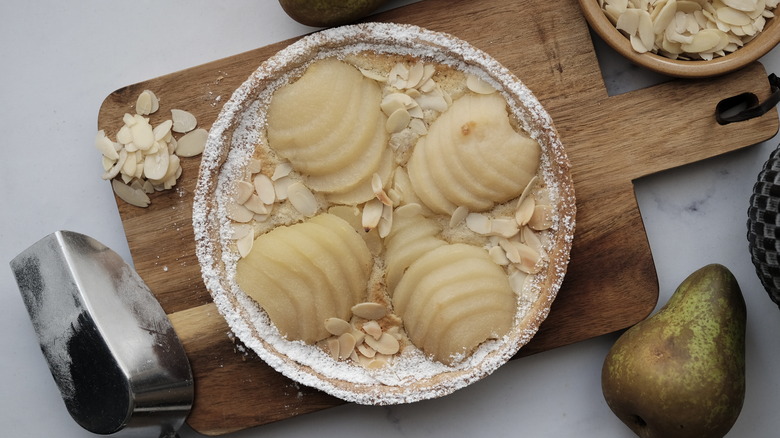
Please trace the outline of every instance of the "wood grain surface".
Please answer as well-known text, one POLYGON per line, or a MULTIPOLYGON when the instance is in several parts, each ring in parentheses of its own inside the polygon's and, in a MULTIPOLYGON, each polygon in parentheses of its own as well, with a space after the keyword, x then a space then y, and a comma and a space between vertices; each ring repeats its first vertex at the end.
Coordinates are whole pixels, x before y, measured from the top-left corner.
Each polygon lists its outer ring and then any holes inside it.
MULTIPOLYGON (((756 63, 728 76, 706 80, 677 80, 616 96, 608 96, 585 22, 576 0, 555 2, 485 0, 469 1, 427 0, 375 16, 373 20, 409 23, 452 34, 491 54, 529 86, 554 119, 571 161, 577 199, 577 225, 569 269, 561 291, 539 333, 517 356, 524 356, 626 328, 646 317, 654 308, 659 294, 656 272, 633 189, 633 180, 650 174, 715 156, 769 139, 778 131, 778 118, 775 110, 757 119, 721 126, 714 119, 714 107, 721 99, 749 91, 763 99, 771 93, 763 66, 756 63)), ((137 208, 116 200, 136 269, 159 299, 182 340, 195 373, 197 399, 187 423, 194 429, 206 435, 219 435, 338 405, 344 402, 295 383, 278 374, 231 338, 227 325, 216 310, 204 286, 195 254, 191 221, 192 199, 200 162, 197 158, 183 159, 183 174, 175 190, 153 194, 150 208, 137 208)), ((170 108, 186 109, 196 115, 201 127, 209 128, 224 102, 262 61, 291 42, 286 41, 125 87, 109 95, 99 110, 98 127, 113 137, 141 91, 149 88, 161 98, 160 110, 151 117, 153 125, 170 117, 170 108)))

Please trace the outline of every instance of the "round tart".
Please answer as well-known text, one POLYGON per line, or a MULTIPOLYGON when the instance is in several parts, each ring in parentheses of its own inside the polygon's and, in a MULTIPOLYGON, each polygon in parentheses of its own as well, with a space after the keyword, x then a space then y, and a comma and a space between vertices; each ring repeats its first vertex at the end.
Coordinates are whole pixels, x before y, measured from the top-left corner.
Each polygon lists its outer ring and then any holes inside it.
POLYGON ((552 121, 535 97, 514 75, 488 55, 451 36, 408 25, 368 23, 329 29, 305 37, 265 61, 232 96, 211 128, 196 188, 193 219, 197 252, 206 287, 237 338, 283 375, 348 401, 365 404, 404 403, 446 395, 495 371, 532 338, 547 315, 565 274, 574 230, 575 201, 568 160, 552 121))

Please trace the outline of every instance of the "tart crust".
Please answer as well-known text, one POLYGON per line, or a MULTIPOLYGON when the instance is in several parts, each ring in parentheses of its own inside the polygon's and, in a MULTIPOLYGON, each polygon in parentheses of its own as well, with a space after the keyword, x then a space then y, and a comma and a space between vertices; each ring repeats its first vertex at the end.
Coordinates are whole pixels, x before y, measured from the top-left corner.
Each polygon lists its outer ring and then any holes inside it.
POLYGON ((197 254, 204 282, 219 310, 238 339, 276 370, 294 380, 350 402, 380 405, 404 403, 443 396, 487 376, 517 353, 534 335, 548 314, 565 275, 574 232, 575 200, 568 159, 552 120, 528 88, 508 70, 487 54, 452 36, 414 26, 386 23, 363 23, 324 30, 305 37, 265 61, 233 94, 212 126, 203 156, 194 200, 193 217, 197 254), (514 321, 509 333, 500 339, 485 342, 470 356, 450 366, 430 359, 415 348, 409 348, 384 367, 374 370, 346 361, 335 360, 320 347, 284 339, 263 310, 236 285, 236 264, 240 257, 231 238, 232 230, 227 208, 233 198, 234 182, 244 178, 247 164, 259 143, 264 142, 265 111, 275 90, 297 76, 313 61, 330 57, 342 57, 364 52, 410 57, 447 66, 478 77, 495 87, 507 102, 511 120, 540 144, 542 150, 538 176, 552 196, 552 225, 544 238, 546 261, 540 272, 531 276, 525 292, 518 297, 514 321))

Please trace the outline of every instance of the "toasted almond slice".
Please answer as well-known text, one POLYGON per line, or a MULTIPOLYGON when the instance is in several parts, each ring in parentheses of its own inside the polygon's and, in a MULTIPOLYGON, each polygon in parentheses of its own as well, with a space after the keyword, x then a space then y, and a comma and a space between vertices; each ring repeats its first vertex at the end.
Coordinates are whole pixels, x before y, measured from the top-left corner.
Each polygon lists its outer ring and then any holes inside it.
POLYGON ((173 123, 171 120, 166 120, 153 128, 153 135, 155 141, 160 141, 165 139, 170 134, 173 123))
MULTIPOLYGON (((383 333, 381 327, 376 320, 370 320, 362 325, 362 330, 371 337, 375 340, 379 340, 383 333)), ((366 340, 370 338, 367 337, 366 340)))
POLYGON ((524 199, 517 208, 515 214, 515 220, 520 227, 525 226, 530 221, 533 216, 536 203, 534 198, 530 196, 524 199))
POLYGON ((383 318, 387 313, 387 308, 383 305, 378 303, 372 302, 363 302, 355 305, 351 308, 352 313, 356 316, 366 319, 371 320, 377 320, 383 318))
POLYGON ((255 214, 264 215, 268 214, 268 210, 266 206, 257 194, 251 194, 249 198, 243 205, 255 214))
POLYGON ((387 237, 390 233, 392 229, 393 221, 393 211, 392 203, 389 205, 383 202, 383 207, 381 216, 377 228, 378 233, 379 237, 383 238, 387 237))
POLYGON ((300 182, 292 182, 287 188, 287 198, 295 209, 300 213, 307 217, 313 217, 319 209, 318 203, 314 195, 309 188, 300 182))
POLYGON ((470 213, 465 218, 466 222, 466 226, 472 231, 478 234, 487 235, 491 233, 491 222, 490 218, 483 214, 479 213, 470 213))
POLYGON ((327 338, 327 344, 330 355, 333 360, 340 360, 340 343, 338 337, 334 337, 327 338))
POLYGON ((197 125, 197 121, 194 115, 187 111, 179 109, 172 109, 171 112, 172 120, 173 124, 172 129, 174 132, 181 133, 187 133, 193 130, 197 125))
POLYGON ((256 191, 260 199, 264 204, 269 205, 274 203, 276 199, 276 195, 273 181, 270 178, 263 174, 257 174, 254 179, 253 182, 256 191))
POLYGON ((506 255, 506 252, 499 246, 493 246, 488 250, 488 254, 495 263, 501 266, 506 266, 510 264, 510 262, 506 255))
POLYGON ((177 146, 175 152, 181 157, 192 157, 201 154, 205 148, 208 135, 208 131, 202 128, 199 128, 191 131, 178 139, 177 146))
POLYGON ((236 241, 237 247, 240 257, 245 258, 251 251, 253 246, 254 238, 253 233, 248 233, 236 241))
POLYGON ((388 118, 386 122, 386 128, 387 132, 392 134, 400 132, 408 126, 411 120, 411 116, 408 110, 404 108, 397 108, 388 118))
POLYGON ((247 169, 251 174, 255 174, 260 172, 262 169, 262 162, 258 159, 254 158, 250 158, 247 165, 247 169))
POLYGON ((339 358, 343 360, 349 358, 355 347, 355 339, 351 333, 344 333, 338 336, 339 348, 339 358))
POLYGON ((481 78, 475 75, 469 74, 467 77, 466 82, 467 88, 473 92, 479 94, 483 94, 485 95, 495 93, 497 90, 491 85, 487 82, 481 78))
POLYGON ((253 219, 254 213, 246 207, 232 202, 227 205, 227 214, 228 218, 240 223, 246 223, 253 219))
POLYGON ((450 227, 454 227, 458 225, 464 221, 469 214, 468 208, 464 206, 458 206, 453 212, 450 218, 449 225, 450 227))
POLYGON ((362 227, 367 231, 376 228, 382 216, 384 205, 382 202, 375 198, 374 198, 364 204, 361 222, 362 227))
POLYGON ((357 348, 357 351, 363 356, 367 358, 371 358, 375 357, 376 353, 376 350, 365 344, 359 344, 357 348))
POLYGON ((549 229, 552 225, 553 210, 552 206, 543 204, 539 204, 534 207, 534 211, 533 215, 529 221, 528 226, 536 231, 549 229))
POLYGON ((121 199, 129 204, 139 207, 148 207, 151 201, 147 194, 141 189, 135 189, 116 179, 112 179, 112 187, 116 195, 121 199))
POLYGON ((236 203, 240 204, 244 204, 250 197, 253 193, 255 189, 254 185, 246 181, 241 180, 236 185, 236 195, 235 199, 236 203))
POLYGON ((274 186, 276 198, 281 201, 288 199, 289 186, 295 182, 292 178, 288 177, 282 177, 275 181, 274 182, 274 186))
POLYGON ((292 164, 288 162, 282 162, 277 165, 272 176, 270 177, 271 181, 275 181, 281 178, 289 175, 293 169, 292 164))
POLYGON ((406 83, 406 88, 415 88, 420 85, 425 73, 425 69, 424 65, 421 61, 417 61, 409 70, 409 71, 406 83))
POLYGON ((253 233, 253 229, 252 225, 244 223, 230 223, 230 239, 235 240, 240 239, 248 234, 253 233))
POLYGON ((495 235, 501 236, 506 238, 510 238, 518 234, 520 230, 518 223, 514 219, 504 218, 495 218, 491 220, 490 227, 490 234, 495 235))
POLYGON ((332 335, 339 336, 345 333, 349 333, 353 331, 352 325, 348 322, 340 318, 334 317, 330 317, 332 318, 327 318, 324 322, 325 329, 332 335))
POLYGON ((366 337, 365 342, 368 346, 372 348, 378 353, 383 354, 392 355, 398 352, 400 348, 399 341, 393 336, 387 333, 382 333, 378 340, 372 337, 366 337))
POLYGON ((105 130, 99 130, 96 137, 95 142, 95 146, 101 153, 105 157, 111 160, 117 160, 119 156, 116 149, 115 150, 114 144, 105 134, 105 130))

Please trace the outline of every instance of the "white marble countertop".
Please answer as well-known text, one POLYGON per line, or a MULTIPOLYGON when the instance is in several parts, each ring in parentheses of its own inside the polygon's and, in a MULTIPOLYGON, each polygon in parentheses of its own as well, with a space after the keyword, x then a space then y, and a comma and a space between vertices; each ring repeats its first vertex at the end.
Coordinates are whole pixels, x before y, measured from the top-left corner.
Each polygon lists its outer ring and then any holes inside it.
MULTIPOLYGON (((0 131, 3 135, 0 162, 0 265, 0 363, 0 435, 12 437, 91 437, 71 420, 46 365, 8 263, 17 254, 50 232, 65 229, 89 234, 131 260, 110 186, 99 181, 100 170, 93 145, 98 108, 107 94, 119 87, 238 53, 311 31, 287 18, 275 0, 235 0, 218 2, 197 0, 111 2, 92 0, 73 2, 42 0, 26 2, 0 2, 0 131)), ((759 282, 749 256, 746 237, 746 213, 753 184, 764 162, 780 141, 777 137, 743 150, 636 181, 636 191, 652 249, 660 286, 660 306, 687 275, 707 263, 718 262, 731 268, 742 288, 748 306, 747 353, 747 392, 744 408, 729 437, 775 437, 780 426, 777 404, 780 400, 780 310, 770 301, 759 282)), ((355 437, 450 436, 629 437, 634 435, 609 411, 600 389, 601 363, 617 335, 604 336, 511 362, 486 379, 442 399, 392 407, 343 406, 229 435, 236 438, 288 436, 355 437)), ((632 67, 597 41, 607 85, 613 94, 635 89, 662 79, 632 67)), ((768 72, 780 72, 779 47, 762 59, 768 72)), ((185 428, 182 437, 195 437, 199 434, 185 428)))

